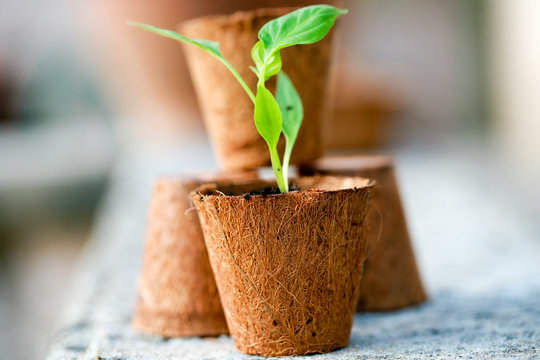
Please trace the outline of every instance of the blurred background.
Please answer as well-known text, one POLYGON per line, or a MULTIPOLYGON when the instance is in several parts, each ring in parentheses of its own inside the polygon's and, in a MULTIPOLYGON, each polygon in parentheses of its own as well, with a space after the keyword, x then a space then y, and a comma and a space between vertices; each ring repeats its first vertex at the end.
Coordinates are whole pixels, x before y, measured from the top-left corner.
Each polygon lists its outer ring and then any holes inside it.
MULTIPOLYGON (((66 301, 66 287, 92 230, 92 224, 112 180, 126 169, 150 169, 142 177, 186 167, 192 170, 211 169, 216 166, 210 152, 189 155, 193 141, 206 142, 206 134, 179 44, 124 26, 126 18, 173 29, 182 20, 204 15, 271 6, 304 4, 310 1, 248 0, 221 1, 160 0, 156 1, 124 0, 0 0, 0 353, 4 359, 42 359, 66 301)), ((351 11, 341 22, 333 72, 336 97, 327 135, 328 147, 332 152, 419 152, 445 147, 458 151, 485 154, 486 167, 497 162, 500 174, 522 197, 527 214, 538 215, 540 200, 540 44, 539 2, 535 0, 345 0, 337 2, 351 11)))

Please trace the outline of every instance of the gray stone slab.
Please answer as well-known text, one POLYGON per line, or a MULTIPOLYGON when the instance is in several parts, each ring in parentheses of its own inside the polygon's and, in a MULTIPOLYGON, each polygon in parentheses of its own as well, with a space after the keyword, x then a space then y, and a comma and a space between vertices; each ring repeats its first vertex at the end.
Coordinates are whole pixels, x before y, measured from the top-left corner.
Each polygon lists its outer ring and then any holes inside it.
MULTIPOLYGON (((314 359, 404 359, 427 358, 470 358, 474 359, 513 358, 520 359, 538 356, 540 317, 538 305, 539 293, 531 293, 529 297, 521 298, 498 297, 482 298, 455 297, 447 294, 439 294, 428 303, 416 308, 385 314, 357 314, 349 347, 327 354, 309 356, 314 359)), ((189 339, 165 339, 161 337, 139 334, 128 328, 126 319, 106 324, 76 323, 62 331, 51 353, 50 359, 151 359, 248 359, 257 357, 239 354, 235 349, 230 338, 226 336, 210 339, 193 338, 189 339)))
MULTIPOLYGON (((428 154, 411 152, 401 157, 398 162, 403 194, 420 266, 431 297, 424 305, 392 313, 356 315, 350 345, 343 349, 327 354, 310 356, 309 359, 502 359, 540 359, 540 226, 524 213, 510 186, 494 181, 493 170, 481 166, 485 159, 481 156, 462 155, 458 152, 428 154)), ((169 339, 137 333, 129 327, 136 297, 136 280, 140 263, 148 199, 151 181, 158 171, 154 168, 140 164, 120 168, 113 179, 111 189, 102 207, 92 238, 75 277, 64 320, 65 326, 52 341, 48 356, 49 360, 70 359, 229 359, 258 358, 241 354, 235 350, 231 339, 226 336, 210 339, 169 339)))

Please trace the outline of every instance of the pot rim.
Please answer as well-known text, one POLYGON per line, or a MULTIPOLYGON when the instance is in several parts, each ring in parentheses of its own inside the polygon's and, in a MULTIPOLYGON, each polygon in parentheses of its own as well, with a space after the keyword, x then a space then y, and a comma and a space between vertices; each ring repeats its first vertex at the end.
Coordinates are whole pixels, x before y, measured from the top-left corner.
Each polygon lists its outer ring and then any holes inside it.
POLYGON ((200 200, 204 198, 209 198, 250 199, 274 199, 283 198, 300 194, 334 194, 342 192, 353 192, 375 187, 376 181, 365 177, 357 176, 327 175, 314 175, 312 176, 302 176, 290 178, 290 183, 301 180, 312 180, 314 185, 325 179, 336 179, 334 180, 344 179, 359 180, 363 182, 362 186, 356 187, 345 187, 333 189, 323 189, 311 188, 308 186, 304 189, 290 191, 286 193, 272 194, 251 194, 247 192, 236 193, 230 194, 220 191, 220 188, 226 188, 230 189, 246 187, 252 191, 269 187, 277 187, 276 180, 258 179, 253 179, 230 182, 226 183, 210 182, 203 184, 194 190, 191 194, 192 198, 200 200), (249 194, 249 198, 245 196, 249 194))
POLYGON ((388 169, 394 167, 394 157, 387 154, 359 154, 355 155, 345 155, 329 156, 321 158, 315 161, 312 167, 316 170, 325 171, 348 171, 352 173, 358 170, 365 170, 388 169))
POLYGON ((223 26, 228 26, 257 18, 270 17, 279 17, 300 8, 300 6, 284 6, 280 7, 263 7, 258 9, 237 11, 227 14, 217 14, 201 16, 180 22, 176 27, 184 31, 189 28, 200 26, 203 24, 214 23, 214 25, 223 26))
POLYGON ((184 172, 176 174, 162 174, 155 177, 154 182, 155 184, 164 182, 165 183, 179 183, 183 184, 196 183, 218 183, 246 179, 258 179, 258 174, 256 170, 249 170, 231 171, 210 171, 188 172, 184 172))

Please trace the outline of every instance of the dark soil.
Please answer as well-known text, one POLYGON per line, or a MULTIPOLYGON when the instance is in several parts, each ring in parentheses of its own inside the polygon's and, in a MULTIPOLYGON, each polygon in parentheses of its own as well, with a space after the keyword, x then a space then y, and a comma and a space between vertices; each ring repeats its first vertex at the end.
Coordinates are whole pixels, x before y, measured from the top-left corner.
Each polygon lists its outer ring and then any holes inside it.
MULTIPOLYGON (((252 196, 261 195, 265 196, 272 195, 276 195, 281 193, 278 187, 268 187, 270 188, 266 188, 255 191, 250 192, 243 195, 244 199, 249 200, 252 196)), ((289 190, 290 191, 298 191, 301 189, 295 184, 291 184, 289 190)))

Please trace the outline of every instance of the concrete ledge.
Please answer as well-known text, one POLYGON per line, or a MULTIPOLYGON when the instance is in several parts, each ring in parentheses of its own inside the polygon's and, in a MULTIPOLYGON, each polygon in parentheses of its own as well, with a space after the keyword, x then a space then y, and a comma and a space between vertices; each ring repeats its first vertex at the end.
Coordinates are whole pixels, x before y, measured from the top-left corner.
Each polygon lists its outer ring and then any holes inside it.
MULTIPOLYGON (((529 221, 515 208, 501 184, 493 181, 493 174, 477 170, 484 159, 471 156, 411 154, 397 160, 405 203, 421 269, 431 297, 429 302, 418 307, 391 313, 357 314, 349 347, 328 354, 311 356, 308 359, 417 359, 424 358, 519 359, 540 357, 540 225, 529 221)), ((154 173, 145 169, 132 169, 116 176, 96 224, 94 233, 75 276, 64 320, 65 326, 51 343, 48 360, 87 359, 118 360, 185 359, 253 359, 258 357, 243 355, 236 351, 231 339, 225 336, 212 339, 168 339, 136 333, 129 326, 136 297, 136 280, 140 264, 148 198, 154 173)))

